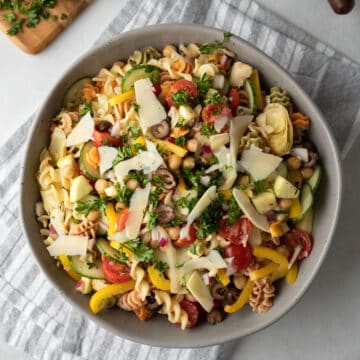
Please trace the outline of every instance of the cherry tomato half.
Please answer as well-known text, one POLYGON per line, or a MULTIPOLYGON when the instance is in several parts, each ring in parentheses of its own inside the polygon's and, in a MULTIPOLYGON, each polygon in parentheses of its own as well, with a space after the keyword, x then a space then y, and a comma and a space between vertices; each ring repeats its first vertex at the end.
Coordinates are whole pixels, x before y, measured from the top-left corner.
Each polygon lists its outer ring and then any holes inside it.
POLYGON ((243 245, 239 245, 231 244, 224 249, 224 252, 225 258, 229 258, 233 257, 234 258, 232 264, 232 265, 236 270, 240 271, 246 269, 249 265, 251 261, 253 256, 251 247, 248 243, 245 247, 243 245))
POLYGON ((111 145, 118 146, 122 145, 122 140, 111 136, 107 131, 103 131, 103 132, 96 130, 94 130, 93 137, 95 146, 100 147, 98 146, 111 145))
POLYGON ((183 79, 176 81, 171 87, 168 92, 166 97, 166 101, 169 107, 174 106, 176 106, 175 105, 172 98, 173 94, 181 90, 183 91, 187 91, 188 92, 190 97, 193 98, 197 98, 199 94, 196 86, 193 82, 183 79))
POLYGON ((189 229, 189 232, 187 237, 185 238, 178 239, 173 242, 175 246, 180 247, 186 247, 191 245, 196 239, 196 229, 192 224, 189 229))
POLYGON ((120 264, 111 260, 104 256, 102 258, 102 269, 106 280, 112 283, 121 283, 131 279, 130 272, 130 267, 126 265, 122 264, 120 264))
POLYGON ((192 302, 185 299, 183 299, 180 303, 181 308, 188 314, 188 318, 189 322, 188 323, 187 328, 192 328, 196 326, 199 318, 199 311, 197 303, 192 302))
POLYGON ((225 117, 229 120, 232 116, 232 112, 229 106, 222 104, 216 105, 212 104, 208 104, 203 108, 201 112, 201 116, 203 121, 208 123, 212 123, 219 119, 223 117, 225 117))
POLYGON ((233 114, 235 114, 238 107, 240 103, 240 95, 237 89, 235 88, 231 88, 229 91, 227 96, 229 97, 231 101, 230 106, 233 114))
POLYGON ((296 247, 296 246, 301 245, 302 249, 297 258, 299 260, 301 260, 309 256, 312 250, 312 240, 309 234, 306 232, 300 229, 293 229, 291 230, 285 234, 285 243, 287 247, 290 252, 291 257, 293 253, 296 247))
POLYGON ((233 244, 238 245, 246 242, 251 232, 252 228, 252 224, 249 219, 245 216, 241 216, 240 218, 235 221, 232 225, 228 226, 225 219, 220 220, 221 229, 219 230, 219 234, 227 240, 231 241, 233 244))

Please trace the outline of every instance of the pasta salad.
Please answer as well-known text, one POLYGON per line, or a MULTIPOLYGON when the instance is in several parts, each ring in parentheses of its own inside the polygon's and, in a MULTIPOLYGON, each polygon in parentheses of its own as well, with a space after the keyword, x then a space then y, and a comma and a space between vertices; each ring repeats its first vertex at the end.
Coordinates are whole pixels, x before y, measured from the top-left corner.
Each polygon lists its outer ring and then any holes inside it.
POLYGON ((296 281, 300 262, 311 254, 314 194, 319 184, 321 171, 316 150, 308 137, 310 118, 295 110, 291 99, 281 88, 274 86, 269 89, 262 84, 259 70, 237 59, 234 53, 224 46, 232 34, 225 32, 223 41, 199 45, 193 44, 166 45, 161 51, 150 46, 136 51, 125 61, 117 61, 109 68, 102 68, 96 76, 81 79, 72 85, 65 95, 61 111, 51 121, 49 147, 42 150, 37 177, 42 199, 36 205, 36 213, 47 250, 61 268, 75 281, 75 289, 83 294, 91 294, 89 305, 92 312, 96 313, 115 306, 135 313, 140 320, 147 320, 158 314, 165 314, 169 321, 184 329, 193 327, 205 320, 212 325, 223 321, 227 314, 236 312, 248 304, 255 312, 264 313, 272 307, 278 282, 283 278, 289 285, 296 281))

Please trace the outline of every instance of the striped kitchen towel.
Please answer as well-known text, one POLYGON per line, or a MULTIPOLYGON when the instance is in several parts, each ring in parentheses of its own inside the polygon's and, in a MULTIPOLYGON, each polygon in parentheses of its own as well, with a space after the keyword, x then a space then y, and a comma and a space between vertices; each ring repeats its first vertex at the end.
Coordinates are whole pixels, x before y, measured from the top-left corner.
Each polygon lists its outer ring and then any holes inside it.
MULTIPOLYGON (((134 343, 115 336, 85 318, 71 307, 63 298, 47 281, 41 273, 32 256, 22 233, 18 217, 19 170, 23 152, 23 146, 32 120, 31 116, 0 149, 0 212, 3 234, 0 240, 0 322, 5 330, 5 340, 10 344, 23 350, 34 358, 39 359, 63 360, 68 359, 167 359, 230 359, 235 343, 199 349, 176 349, 151 347, 134 343)), ((359 66, 320 42, 249 0, 145 0, 125 0, 120 12, 108 28, 100 37, 97 44, 106 42, 118 33, 151 24, 181 22, 205 24, 229 31, 249 41, 272 57, 282 66, 287 69, 304 88, 321 109, 331 126, 344 156, 349 150, 360 129, 360 100, 359 96, 360 72, 359 66)))

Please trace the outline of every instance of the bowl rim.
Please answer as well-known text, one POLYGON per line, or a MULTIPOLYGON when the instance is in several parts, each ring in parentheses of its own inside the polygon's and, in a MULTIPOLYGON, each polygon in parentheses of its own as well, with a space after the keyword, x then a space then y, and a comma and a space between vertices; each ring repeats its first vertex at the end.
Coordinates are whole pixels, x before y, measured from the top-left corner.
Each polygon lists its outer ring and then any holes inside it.
MULTIPOLYGON (((57 78, 42 102, 35 115, 28 134, 25 146, 25 152, 21 162, 20 173, 20 190, 19 203, 20 220, 23 232, 32 254, 45 277, 61 296, 65 298, 68 303, 88 319, 93 321, 113 334, 138 343, 156 347, 175 348, 189 348, 186 344, 182 345, 176 344, 176 339, 169 341, 165 344, 147 339, 140 336, 133 336, 128 334, 120 328, 116 329, 98 315, 91 314, 64 292, 50 274, 38 255, 31 239, 31 235, 28 231, 25 220, 24 187, 27 155, 30 150, 31 141, 35 134, 36 128, 42 117, 42 113, 52 94, 58 87, 63 78, 67 77, 73 68, 79 65, 89 57, 105 51, 107 47, 118 42, 130 35, 140 35, 147 31, 163 31, 170 27, 195 31, 204 29, 221 38, 225 30, 214 27, 190 23, 165 23, 146 26, 121 33, 102 44, 89 49, 69 64, 66 69, 57 78)), ((267 54, 239 36, 233 34, 231 40, 234 40, 243 46, 249 48, 265 61, 267 67, 271 66, 281 72, 285 81, 298 91, 319 120, 326 129, 330 144, 335 164, 334 174, 336 174, 337 189, 335 195, 336 206, 332 223, 328 231, 327 240, 324 244, 320 257, 313 267, 310 275, 299 290, 297 295, 293 298, 281 312, 266 322, 258 325, 244 334, 228 334, 222 332, 218 333, 216 339, 208 339, 204 336, 204 341, 199 344, 192 344, 192 348, 198 348, 216 345, 239 339, 264 329, 268 327, 279 320, 292 309, 304 295, 318 273, 325 259, 331 244, 338 221, 341 207, 343 186, 342 171, 338 145, 335 140, 331 130, 321 111, 299 84, 289 73, 267 54)))

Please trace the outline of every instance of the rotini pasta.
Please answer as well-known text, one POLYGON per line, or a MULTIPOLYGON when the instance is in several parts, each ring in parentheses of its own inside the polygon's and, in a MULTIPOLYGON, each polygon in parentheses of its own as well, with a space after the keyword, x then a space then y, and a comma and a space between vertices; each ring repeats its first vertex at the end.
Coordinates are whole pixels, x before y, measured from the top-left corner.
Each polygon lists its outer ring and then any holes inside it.
POLYGON ((36 217, 41 226, 40 232, 50 254, 72 278, 78 280, 76 289, 85 295, 93 293, 89 307, 95 313, 113 306, 132 312, 141 320, 147 320, 157 314, 166 315, 170 323, 180 324, 182 329, 194 327, 200 320, 199 307, 203 308, 209 323, 214 324, 224 320, 226 312, 236 312, 246 303, 261 314, 271 308, 276 291, 276 281, 287 276, 289 268, 309 255, 312 247, 311 228, 306 207, 312 200, 302 204, 304 196, 313 196, 320 179, 319 157, 308 137, 310 118, 297 111, 293 112, 293 102, 280 87, 262 88, 257 69, 236 59, 234 54, 218 42, 199 45, 195 44, 167 45, 162 49, 147 47, 136 51, 127 59, 117 61, 108 68, 102 68, 94 77, 82 79, 72 85, 65 98, 62 110, 51 122, 49 146, 41 152, 36 176, 42 200, 36 204, 36 217), (257 97, 267 93, 266 106, 258 105, 257 97), (306 218, 307 232, 297 226, 306 218))

